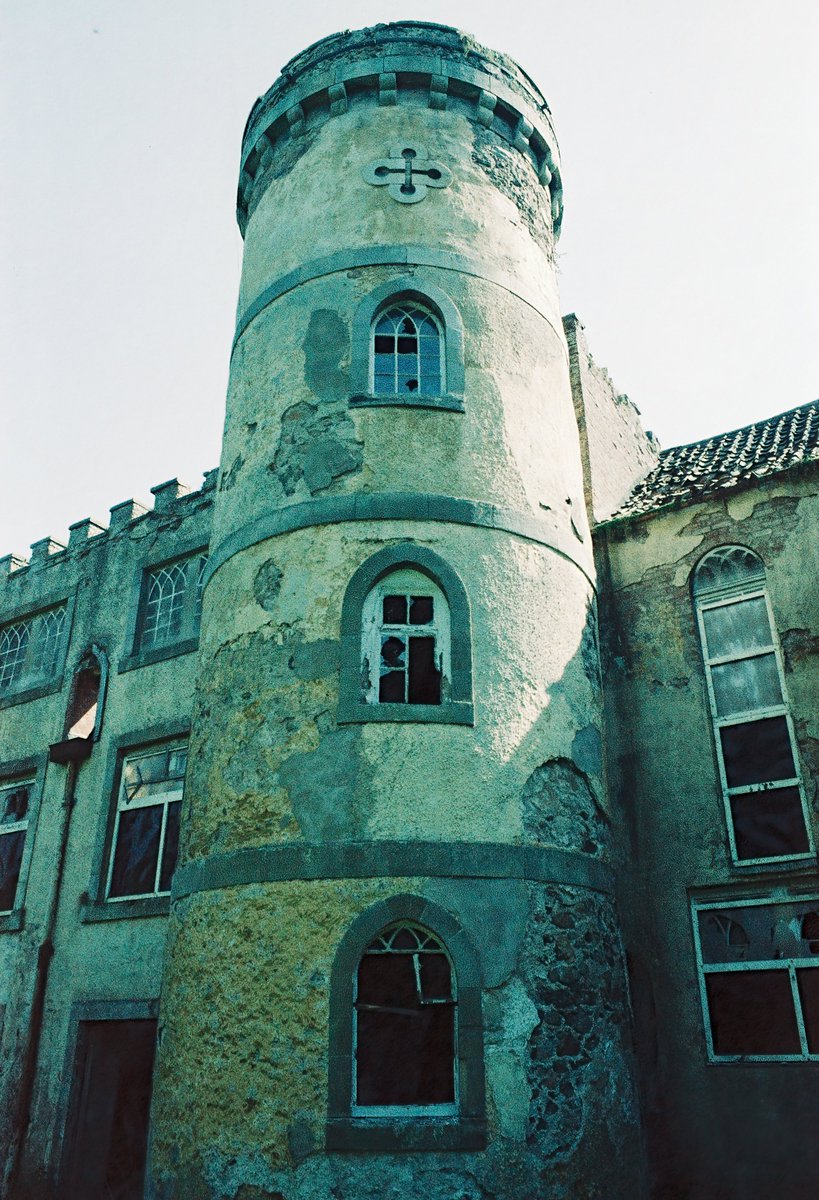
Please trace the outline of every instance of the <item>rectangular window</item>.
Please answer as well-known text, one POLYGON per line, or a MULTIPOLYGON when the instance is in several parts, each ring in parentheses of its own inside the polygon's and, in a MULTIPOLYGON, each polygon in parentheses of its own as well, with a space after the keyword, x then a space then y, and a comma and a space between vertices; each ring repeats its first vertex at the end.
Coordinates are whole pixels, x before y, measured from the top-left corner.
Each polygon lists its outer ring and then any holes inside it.
POLYGON ((161 648, 198 637, 207 554, 201 552, 148 571, 144 578, 137 639, 138 647, 142 651, 161 648))
POLYGON ((29 687, 35 687, 49 681, 55 676, 59 663, 66 612, 66 605, 62 604, 24 619, 0 627, 0 696, 29 687))
POLYGON ((819 1059, 819 897, 795 901, 743 902, 731 907, 714 904, 694 904, 694 925, 708 1052, 711 1061, 764 1060, 796 1061, 819 1059))
POLYGON ((0 786, 0 913, 8 913, 14 909, 16 899, 28 825, 28 816, 34 781, 29 779, 0 786))
POLYGON ((792 726, 785 695, 780 657, 765 591, 760 587, 758 592, 710 600, 699 598, 697 608, 732 854, 736 863, 747 864, 811 855, 812 843, 796 756, 792 726))
POLYGON ((106 895, 109 901, 160 895, 169 893, 178 851, 180 813, 187 756, 187 746, 176 744, 130 754, 123 760, 119 783, 106 895))
POLYGON ((388 594, 383 597, 382 610, 379 686, 378 699, 380 703, 441 704, 441 672, 437 662, 436 643, 436 631, 434 627, 434 597, 388 594))

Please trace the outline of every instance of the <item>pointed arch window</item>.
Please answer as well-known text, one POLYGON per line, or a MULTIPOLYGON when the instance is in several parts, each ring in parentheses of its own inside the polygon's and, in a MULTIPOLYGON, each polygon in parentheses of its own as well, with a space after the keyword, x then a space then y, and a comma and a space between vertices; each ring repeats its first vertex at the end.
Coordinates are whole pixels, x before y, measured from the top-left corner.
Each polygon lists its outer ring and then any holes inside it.
POLYGON ((451 963, 441 942, 427 930, 407 923, 400 923, 382 932, 368 945, 359 962, 354 984, 354 1055, 355 1059, 353 1113, 368 1115, 394 1115, 418 1113, 426 1115, 456 1115, 457 1065, 455 1056, 457 999, 451 963))
POLYGON ((445 387, 442 332, 438 320, 427 310, 411 303, 402 303, 390 307, 375 318, 372 330, 372 389, 374 394, 409 396, 418 395, 440 396, 445 387))
POLYGON ((486 1144, 485 1097, 480 961, 469 936, 456 918, 429 899, 416 895, 398 895, 377 902, 356 917, 340 942, 333 965, 330 989, 328 1108, 327 1149, 347 1151, 446 1150, 481 1150, 486 1144))
POLYGON ((810 856, 814 850, 791 719, 788 707, 780 651, 767 592, 764 567, 760 558, 745 546, 718 547, 699 562, 694 574, 693 587, 733 861, 743 865, 810 856))
POLYGON ((342 607, 342 658, 338 718, 341 723, 379 721, 472 724, 470 612, 464 585, 454 570, 436 553, 412 542, 383 549, 364 562, 350 580, 342 607))
POLYGON ((414 275, 394 279, 380 286, 361 302, 352 322, 351 401, 354 406, 400 405, 463 412, 464 378, 464 344, 462 319, 451 299, 436 285, 423 268, 416 267, 414 275))

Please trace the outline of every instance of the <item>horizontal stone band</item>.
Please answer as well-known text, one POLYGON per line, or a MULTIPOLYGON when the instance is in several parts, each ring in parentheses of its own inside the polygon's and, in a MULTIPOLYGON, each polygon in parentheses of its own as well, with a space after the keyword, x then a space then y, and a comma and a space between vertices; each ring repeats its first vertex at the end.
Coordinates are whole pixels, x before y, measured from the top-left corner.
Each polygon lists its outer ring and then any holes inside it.
POLYGON ((269 538, 297 530, 322 525, 356 521, 391 520, 444 522, 486 528, 511 533, 549 548, 579 568, 594 589, 595 583, 590 550, 546 521, 491 505, 468 500, 423 493, 366 493, 315 499, 276 510, 241 527, 211 551, 204 579, 205 586, 221 566, 237 553, 269 538))
POLYGON ((233 346, 234 351, 239 340, 252 321, 272 302, 298 286, 334 273, 343 273, 360 267, 383 266, 413 266, 439 268, 474 277, 502 288, 537 312, 550 326, 557 335, 560 344, 565 343, 562 327, 558 328, 536 294, 521 289, 519 281, 511 275, 496 269, 482 260, 436 247, 404 243, 353 247, 313 259, 275 279, 244 310, 238 318, 233 346))
POLYGON ((511 879, 574 886, 607 893, 613 891, 613 874, 607 865, 582 853, 550 847, 508 845, 504 843, 484 843, 401 841, 376 841, 351 843, 288 844, 238 850, 187 863, 176 870, 171 897, 177 900, 196 893, 268 882, 356 878, 421 877, 511 879))

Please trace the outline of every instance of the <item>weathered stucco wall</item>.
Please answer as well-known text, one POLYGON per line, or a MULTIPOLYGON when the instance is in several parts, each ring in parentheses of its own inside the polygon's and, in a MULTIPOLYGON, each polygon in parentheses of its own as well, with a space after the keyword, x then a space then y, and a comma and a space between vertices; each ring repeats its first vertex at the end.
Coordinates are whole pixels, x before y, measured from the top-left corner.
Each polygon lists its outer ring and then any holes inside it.
POLYGON ((563 318, 569 352, 570 375, 583 459, 587 507, 593 524, 607 520, 624 501, 637 481, 644 477, 657 464, 659 447, 653 436, 642 429, 639 411, 625 394, 618 393, 607 371, 595 363, 589 350, 584 327, 574 313, 563 318))
POLYGON ((173 481, 160 490, 155 512, 129 501, 113 509, 110 528, 80 528, 67 549, 52 542, 49 554, 35 551, 29 564, 0 574, 0 624, 65 599, 70 613, 57 670, 43 694, 31 699, 11 688, 0 697, 0 786, 19 776, 36 778, 17 904, 22 913, 0 918, 0 1003, 5 1009, 2 1031, 2 1161, 8 1174, 21 1133, 15 1122, 26 1048, 32 1031, 32 1002, 38 953, 48 935, 65 813, 66 766, 48 761, 49 744, 62 740, 73 674, 86 649, 93 643, 107 655, 109 671, 100 737, 78 771, 59 897, 29 1126, 16 1179, 14 1200, 54 1194, 69 1100, 79 1007, 99 1003, 98 1012, 114 1016, 118 1005, 158 1001, 167 916, 135 914, 132 906, 101 906, 108 864, 104 851, 114 811, 118 745, 183 731, 191 715, 196 647, 156 662, 133 659, 136 608, 145 565, 208 544, 214 479, 211 475, 202 491, 188 494, 173 481))
POLYGON ((713 500, 610 525, 600 533, 602 573, 610 575, 602 609, 606 655, 607 737, 614 804, 625 822, 628 852, 621 893, 637 1015, 645 1109, 653 1166, 653 1195, 674 1200, 710 1200, 715 1196, 761 1200, 777 1194, 801 1199, 815 1194, 819 1168, 811 1117, 816 1098, 815 1063, 708 1063, 690 912, 690 898, 740 900, 748 896, 817 894, 816 862, 737 867, 731 863, 702 660, 690 588, 691 571, 702 556, 716 545, 739 544, 755 550, 763 560, 774 618, 784 652, 785 676, 814 832, 818 834, 817 805, 819 682, 816 659, 819 606, 815 584, 819 568, 814 531, 819 513, 814 475, 810 467, 713 500))
POLYGON ((210 571, 205 594, 181 866, 174 883, 173 935, 167 955, 151 1157, 154 1194, 158 1199, 418 1195, 428 1197, 639 1196, 641 1163, 627 1029, 629 1014, 609 861, 611 819, 604 785, 594 579, 581 456, 554 270, 558 180, 543 158, 552 127, 539 99, 529 121, 513 109, 535 95, 523 78, 493 99, 486 70, 507 71, 446 32, 433 77, 423 73, 434 27, 416 27, 418 46, 385 49, 393 27, 332 41, 321 87, 293 64, 252 115, 243 160, 245 254, 210 571), (348 932, 374 903, 408 894, 439 907, 480 961, 478 978, 462 978, 458 1009, 469 1021, 459 1053, 465 1084, 455 1115, 390 1119, 364 1155, 349 1152, 380 1123, 350 1112, 350 1083, 338 1085, 339 1046, 352 1028, 353 1006, 331 1021, 330 971, 348 932), (453 649, 472 670, 471 694, 458 700, 429 714, 381 713, 362 701, 361 615, 345 626, 345 594, 372 555, 401 545, 443 564, 467 599, 458 621, 452 593, 453 649), (388 299, 391 287, 437 306, 446 326, 449 408, 369 395, 370 295, 388 299), (418 146, 452 177, 418 203, 405 204, 364 180, 365 169, 403 145, 418 146), (379 73, 349 83, 369 51, 379 56, 379 73), (485 1108, 474 1109, 476 1061, 487 1084, 485 1108), (260 139, 263 112, 288 115, 260 139), (408 1152, 426 1128, 430 1148, 408 1152), (486 1054, 475 1053, 482 1023, 486 1054))

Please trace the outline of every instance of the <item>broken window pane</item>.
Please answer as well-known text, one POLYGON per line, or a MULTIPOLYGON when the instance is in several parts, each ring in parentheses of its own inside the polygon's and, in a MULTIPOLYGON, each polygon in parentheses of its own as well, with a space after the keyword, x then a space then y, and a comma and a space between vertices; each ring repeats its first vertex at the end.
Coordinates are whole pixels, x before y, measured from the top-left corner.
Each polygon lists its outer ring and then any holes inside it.
POLYGON ((819 969, 806 968, 796 971, 797 982, 806 1034, 809 1054, 819 1054, 819 969))
POLYGON ((760 791, 729 796, 738 859, 752 859, 782 856, 809 852, 809 846, 800 793, 796 787, 760 791))
POLYGON ((385 624, 404 624, 407 620, 407 597, 402 595, 386 595, 383 601, 383 620, 385 624))
POLYGON ((435 639, 431 637, 411 637, 409 641, 409 664, 408 701, 412 704, 440 704, 440 674, 435 663, 435 639))
POLYGON ((169 892, 178 851, 180 810, 187 753, 186 747, 175 746, 168 749, 129 756, 123 763, 117 814, 115 821, 108 893, 109 899, 160 894, 169 892))
POLYGON ((706 973, 705 980, 715 1055, 799 1055, 801 1050, 789 974, 786 969, 772 970, 706 973))
POLYGON ((716 708, 718 716, 726 716, 775 706, 782 703, 782 694, 779 681, 779 672, 774 653, 754 658, 741 659, 734 662, 714 666, 711 671, 716 708))
POLYGON ((373 361, 373 385, 377 394, 413 393, 419 390, 425 394, 438 395, 441 389, 441 373, 440 332, 437 325, 429 315, 413 307, 395 306, 379 317, 373 329, 372 355, 373 361))
POLYGON ((819 910, 806 913, 801 921, 800 930, 800 936, 806 942, 809 953, 814 954, 819 954, 819 910))
POLYGON ((784 715, 756 721, 720 727, 720 735, 727 782, 730 788, 756 783, 771 782, 794 777, 795 769, 787 723, 784 715))
POLYGON ((419 950, 415 931, 404 929, 391 938, 388 948, 366 951, 357 971, 356 1024, 356 1104, 363 1106, 424 1106, 454 1103, 455 1095, 454 1003, 449 960, 433 938, 429 941, 430 950, 419 950))
POLYGON ((706 633, 707 646, 710 658, 728 657, 771 645, 771 630, 767 607, 764 597, 757 597, 737 601, 733 603, 703 610, 703 621, 706 633))
POLYGON ((412 596, 410 599, 409 622, 412 624, 429 624, 433 619, 433 597, 429 596, 412 596))

